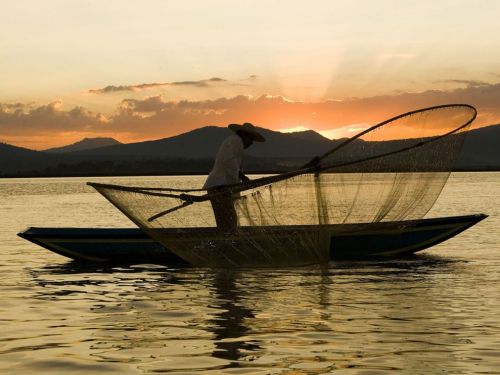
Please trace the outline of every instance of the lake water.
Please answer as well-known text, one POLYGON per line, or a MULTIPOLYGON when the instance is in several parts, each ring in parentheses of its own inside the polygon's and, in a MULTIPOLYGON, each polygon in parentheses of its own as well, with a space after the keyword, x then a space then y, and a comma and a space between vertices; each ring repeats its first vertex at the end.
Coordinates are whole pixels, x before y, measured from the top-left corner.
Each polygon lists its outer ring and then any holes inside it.
POLYGON ((145 264, 128 267, 83 267, 17 237, 16 233, 28 226, 79 226, 120 227, 133 225, 100 196, 84 184, 86 180, 144 185, 159 181, 167 186, 185 178, 198 187, 205 177, 0 179, 0 374, 131 374, 154 373, 183 374, 386 374, 500 374, 500 173, 454 173, 429 217, 486 212, 490 217, 455 238, 411 258, 405 260, 332 262, 326 267, 311 267, 231 271, 216 271, 198 268, 173 268, 145 264))

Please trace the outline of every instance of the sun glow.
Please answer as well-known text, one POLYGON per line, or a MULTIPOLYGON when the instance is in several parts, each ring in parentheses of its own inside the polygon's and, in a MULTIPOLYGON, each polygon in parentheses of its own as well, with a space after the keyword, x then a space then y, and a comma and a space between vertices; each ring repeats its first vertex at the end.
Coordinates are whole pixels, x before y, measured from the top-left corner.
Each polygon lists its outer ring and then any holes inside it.
POLYGON ((312 130, 308 128, 303 126, 295 126, 297 127, 290 128, 278 129, 277 131, 284 133, 290 133, 306 131, 310 130, 312 130))
POLYGON ((368 124, 354 124, 338 128, 327 130, 318 131, 318 133, 327 138, 331 139, 350 138, 363 131, 371 126, 368 124))
POLYGON ((277 131, 284 133, 290 133, 307 131, 311 130, 315 131, 321 135, 326 138, 331 139, 349 138, 367 129, 371 125, 367 124, 354 124, 346 126, 327 130, 316 130, 303 126, 299 126, 288 128, 280 129, 277 131))

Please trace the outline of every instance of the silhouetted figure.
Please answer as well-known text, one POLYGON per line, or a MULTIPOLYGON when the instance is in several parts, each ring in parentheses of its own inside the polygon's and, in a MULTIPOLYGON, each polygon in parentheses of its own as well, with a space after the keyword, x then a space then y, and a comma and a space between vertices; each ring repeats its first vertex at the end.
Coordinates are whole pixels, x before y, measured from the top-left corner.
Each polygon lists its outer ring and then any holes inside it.
POLYGON ((208 190, 212 196, 211 201, 217 226, 222 232, 231 232, 237 227, 237 217, 233 202, 232 191, 225 186, 239 183, 250 180, 243 174, 241 167, 243 158, 244 150, 249 147, 255 142, 264 142, 265 138, 261 135, 251 123, 244 123, 243 125, 237 124, 231 124, 227 127, 235 133, 224 140, 217 153, 214 165, 203 187, 208 190))

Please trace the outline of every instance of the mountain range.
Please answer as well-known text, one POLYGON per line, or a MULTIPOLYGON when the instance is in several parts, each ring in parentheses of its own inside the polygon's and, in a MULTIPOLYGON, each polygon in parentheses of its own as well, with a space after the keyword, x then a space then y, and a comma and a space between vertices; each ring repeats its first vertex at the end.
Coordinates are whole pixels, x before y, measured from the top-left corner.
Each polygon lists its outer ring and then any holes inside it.
POLYGON ((121 144, 122 143, 112 138, 100 137, 95 138, 85 138, 75 143, 61 147, 53 148, 48 149, 43 151, 49 153, 63 153, 77 151, 89 150, 102 147, 121 144))
MULTIPOLYGON (((180 174, 208 173, 220 144, 232 132, 227 128, 207 126, 186 133, 163 139, 125 144, 120 143, 112 138, 87 138, 70 145, 41 151, 37 151, 0 143, 0 176, 45 176, 108 175, 180 174)), ((246 151, 245 168, 246 172, 279 172, 299 166, 316 155, 320 155, 333 147, 343 140, 330 140, 313 131, 307 131, 292 133, 283 133, 262 128, 258 129, 268 140, 264 143, 257 143, 246 151)), ((493 125, 470 131, 464 144, 456 169, 461 170, 500 170, 500 149, 498 145, 500 138, 500 125, 493 125)))

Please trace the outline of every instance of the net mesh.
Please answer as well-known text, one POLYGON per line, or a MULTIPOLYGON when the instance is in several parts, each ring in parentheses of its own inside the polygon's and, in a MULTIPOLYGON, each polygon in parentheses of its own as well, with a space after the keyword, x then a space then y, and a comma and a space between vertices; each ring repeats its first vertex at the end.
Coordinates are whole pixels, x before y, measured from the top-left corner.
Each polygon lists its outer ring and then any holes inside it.
POLYGON ((211 191, 187 187, 174 189, 164 188, 131 187, 89 183, 148 234, 185 260, 197 266, 224 267, 283 266, 312 264, 326 262, 335 250, 335 242, 331 240, 332 230, 342 224, 366 224, 378 222, 420 219, 430 210, 443 188, 459 154, 466 132, 476 115, 476 109, 467 105, 446 105, 410 112, 375 125, 354 137, 339 143, 328 152, 301 169, 211 191))

